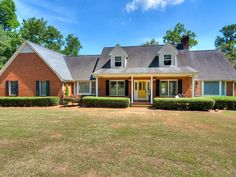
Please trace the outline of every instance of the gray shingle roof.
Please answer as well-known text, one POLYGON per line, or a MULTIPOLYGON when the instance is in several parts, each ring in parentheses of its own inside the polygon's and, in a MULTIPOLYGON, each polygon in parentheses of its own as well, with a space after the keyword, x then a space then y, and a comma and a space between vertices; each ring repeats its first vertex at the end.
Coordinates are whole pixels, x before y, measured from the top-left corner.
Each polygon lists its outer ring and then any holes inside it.
POLYGON ((217 50, 189 51, 183 50, 179 52, 177 56, 178 58, 178 67, 188 66, 193 68, 194 69, 199 71, 199 73, 197 77, 197 79, 204 80, 236 80, 236 71, 230 63, 225 58, 223 53, 217 50))
MULTIPOLYGON (((128 68, 132 68, 137 67, 135 68, 142 67, 149 67, 152 63, 157 53, 163 46, 164 45, 157 45, 153 46, 134 46, 122 47, 126 52, 128 54, 127 67, 128 68)), ((103 68, 109 65, 109 59, 110 61, 109 53, 112 51, 113 47, 105 47, 102 52, 101 56, 99 60, 98 65, 96 70, 103 68)))
POLYGON ((73 79, 65 61, 65 55, 59 53, 49 49, 43 47, 28 41, 27 42, 33 49, 34 50, 39 54, 55 73, 59 76, 61 80, 68 81, 72 81, 73 79))
POLYGON ((190 67, 178 67, 154 68, 140 67, 136 67, 138 68, 132 68, 114 69, 101 69, 95 72, 95 74, 108 74, 115 75, 132 74, 185 74, 194 73, 198 73, 198 71, 193 69, 190 67))
POLYGON ((65 60, 69 69, 74 80, 93 80, 92 74, 95 70, 96 65, 99 58, 99 55, 90 55, 92 56, 87 56, 69 57, 65 57, 65 60))

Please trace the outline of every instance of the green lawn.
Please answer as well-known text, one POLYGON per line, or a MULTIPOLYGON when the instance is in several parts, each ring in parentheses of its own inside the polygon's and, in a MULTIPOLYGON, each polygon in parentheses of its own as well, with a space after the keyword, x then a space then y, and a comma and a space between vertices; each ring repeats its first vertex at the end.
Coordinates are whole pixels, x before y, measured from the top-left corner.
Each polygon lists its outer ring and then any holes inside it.
POLYGON ((149 110, 144 108, 114 109, 93 109, 79 108, 65 109, 57 108, 53 109, 19 108, 0 108, 0 176, 56 176, 136 176, 236 176, 236 112, 222 112, 218 113, 210 112, 189 112, 161 111, 149 110))

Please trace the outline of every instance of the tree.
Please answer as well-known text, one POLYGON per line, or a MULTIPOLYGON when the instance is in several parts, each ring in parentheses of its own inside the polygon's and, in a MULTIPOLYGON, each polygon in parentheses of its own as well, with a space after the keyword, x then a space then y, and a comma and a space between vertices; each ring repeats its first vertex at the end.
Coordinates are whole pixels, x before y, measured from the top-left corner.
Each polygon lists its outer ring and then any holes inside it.
POLYGON ((148 41, 142 45, 144 46, 157 45, 159 44, 158 41, 157 42, 154 38, 152 39, 149 41, 148 41))
POLYGON ((80 42, 77 36, 76 38, 73 34, 69 34, 66 38, 66 42, 64 43, 66 43, 63 53, 68 56, 78 56, 79 52, 79 51, 82 47, 80 42))
POLYGON ((44 45, 45 47, 59 52, 61 51, 61 47, 62 47, 64 43, 63 40, 63 35, 53 26, 48 26, 46 30, 46 32, 44 38, 44 45))
POLYGON ((58 30, 53 26, 49 25, 48 27, 47 22, 47 21, 42 18, 41 19, 37 19, 34 17, 27 20, 23 20, 22 27, 20 28, 20 32, 23 39, 25 40, 29 40, 35 43, 43 46, 56 51, 60 51, 62 46, 63 46, 63 36, 59 30, 58 30))
POLYGON ((37 19, 34 17, 32 18, 30 18, 27 20, 24 19, 21 26, 20 31, 21 35, 24 40, 29 40, 37 44, 42 45, 44 40, 45 32, 46 34, 47 25, 47 21, 45 21, 42 17, 41 19, 37 19))
POLYGON ((217 36, 215 43, 216 48, 222 50, 225 54, 226 58, 232 63, 235 64, 236 62, 236 24, 230 24, 232 25, 227 25, 222 28, 219 32, 223 33, 222 34, 222 36, 217 36))
POLYGON ((17 19, 16 12, 16 8, 15 4, 13 0, 0 0, 0 24, 2 27, 4 31, 8 31, 17 28, 19 25, 19 23, 17 19))
POLYGON ((7 34, 7 31, 6 33, 0 25, 0 69, 2 68, 5 63, 6 63, 8 58, 4 55, 6 54, 4 54, 7 49, 9 49, 11 44, 10 43, 10 39, 7 34))
POLYGON ((184 25, 180 23, 178 23, 173 30, 169 30, 167 31, 165 36, 163 38, 164 43, 169 42, 175 45, 180 44, 183 37, 184 36, 189 36, 190 40, 189 38, 189 46, 192 47, 197 45, 198 43, 198 41, 194 38, 196 38, 196 34, 195 33, 191 31, 186 29, 184 25))

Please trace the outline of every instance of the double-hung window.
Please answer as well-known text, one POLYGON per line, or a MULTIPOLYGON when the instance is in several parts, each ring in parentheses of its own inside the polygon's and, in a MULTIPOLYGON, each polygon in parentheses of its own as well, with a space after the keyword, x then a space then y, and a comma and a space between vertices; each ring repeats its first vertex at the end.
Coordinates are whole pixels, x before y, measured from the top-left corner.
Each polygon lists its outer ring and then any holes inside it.
POLYGON ((122 65, 122 59, 119 55, 119 57, 115 57, 115 67, 121 67, 122 65))
POLYGON ((172 58, 170 54, 166 55, 164 55, 164 64, 165 66, 169 66, 172 65, 172 58))
POLYGON ((39 95, 42 96, 47 96, 47 82, 45 81, 40 81, 39 84, 39 95))
POLYGON ((125 96, 125 81, 110 81, 110 89, 109 87, 110 92, 109 95, 112 96, 125 96))
POLYGON ((79 94, 82 95, 95 95, 96 93, 96 82, 92 81, 83 81, 79 82, 79 94))
POLYGON ((9 81, 7 82, 8 86, 8 90, 9 96, 17 96, 18 94, 18 81, 9 81))
POLYGON ((177 81, 165 80, 167 81, 162 80, 164 81, 160 81, 160 96, 163 97, 175 97, 173 96, 177 95, 178 90, 177 81))
POLYGON ((46 96, 50 96, 50 81, 38 81, 37 79, 36 84, 36 96, 42 96, 42 97, 46 96))

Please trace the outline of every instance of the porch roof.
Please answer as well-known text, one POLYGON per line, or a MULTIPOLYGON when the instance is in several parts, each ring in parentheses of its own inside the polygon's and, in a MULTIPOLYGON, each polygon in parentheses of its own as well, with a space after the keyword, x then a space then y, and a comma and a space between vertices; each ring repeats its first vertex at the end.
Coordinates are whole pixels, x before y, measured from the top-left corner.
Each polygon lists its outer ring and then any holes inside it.
POLYGON ((130 74, 128 75, 137 74, 152 74, 156 75, 161 74, 197 74, 198 72, 198 71, 190 67, 175 67, 157 68, 150 68, 142 67, 139 67, 135 68, 130 68, 112 69, 102 69, 98 70, 92 74, 96 75, 94 76, 99 75, 125 75, 130 74))

